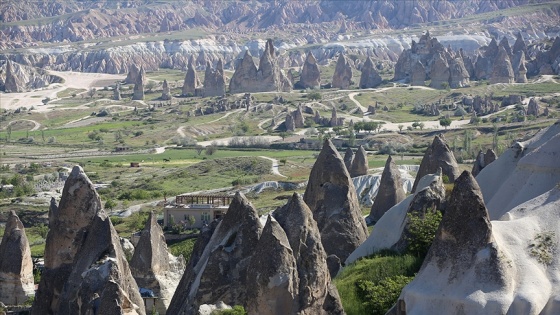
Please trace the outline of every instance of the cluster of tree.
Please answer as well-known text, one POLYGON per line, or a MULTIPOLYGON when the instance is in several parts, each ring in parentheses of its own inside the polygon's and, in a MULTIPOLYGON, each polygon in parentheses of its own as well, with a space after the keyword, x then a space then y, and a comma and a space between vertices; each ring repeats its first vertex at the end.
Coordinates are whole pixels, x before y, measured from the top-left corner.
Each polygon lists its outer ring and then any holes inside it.
POLYGON ((357 133, 358 132, 362 130, 369 132, 377 130, 378 133, 384 123, 385 122, 370 121, 366 122, 364 121, 360 121, 362 122, 358 122, 354 123, 354 129, 357 133))

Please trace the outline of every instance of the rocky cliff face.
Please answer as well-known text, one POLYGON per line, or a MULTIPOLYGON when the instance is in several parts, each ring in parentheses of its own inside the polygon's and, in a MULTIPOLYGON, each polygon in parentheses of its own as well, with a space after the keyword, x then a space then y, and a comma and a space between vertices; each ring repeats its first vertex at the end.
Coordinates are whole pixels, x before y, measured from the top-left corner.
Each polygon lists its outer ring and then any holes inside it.
POLYGON ((56 76, 48 74, 46 71, 28 66, 25 66, 9 60, 0 63, 0 91, 3 91, 7 93, 14 93, 25 92, 46 87, 50 84, 62 82, 62 79, 56 76))
MULTIPOLYGON (((367 237, 367 228, 364 220, 361 215, 360 208, 355 189, 341 156, 333 145, 330 140, 326 140, 320 153, 312 169, 304 196, 304 201, 312 211, 320 232, 323 245, 328 255, 332 256, 331 260, 343 262, 367 237)), ((331 271, 336 270, 334 267, 331 271)))
POLYGON ((24 227, 16 213, 12 210, 9 214, 5 227, 4 233, 0 247, 0 301, 7 305, 20 305, 27 301, 29 297, 34 296, 34 290, 33 263, 31 256, 31 251, 24 227))

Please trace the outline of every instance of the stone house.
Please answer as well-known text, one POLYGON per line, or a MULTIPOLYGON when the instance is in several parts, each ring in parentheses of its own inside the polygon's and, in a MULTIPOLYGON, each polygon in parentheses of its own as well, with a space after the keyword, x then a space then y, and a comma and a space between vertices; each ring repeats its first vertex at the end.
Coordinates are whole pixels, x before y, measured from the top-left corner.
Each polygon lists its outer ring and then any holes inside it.
POLYGON ((181 224, 186 228, 200 228, 216 219, 220 219, 226 213, 232 198, 232 196, 222 195, 198 195, 185 194, 176 196, 175 205, 168 205, 164 207, 164 226, 169 227, 175 224, 181 224))

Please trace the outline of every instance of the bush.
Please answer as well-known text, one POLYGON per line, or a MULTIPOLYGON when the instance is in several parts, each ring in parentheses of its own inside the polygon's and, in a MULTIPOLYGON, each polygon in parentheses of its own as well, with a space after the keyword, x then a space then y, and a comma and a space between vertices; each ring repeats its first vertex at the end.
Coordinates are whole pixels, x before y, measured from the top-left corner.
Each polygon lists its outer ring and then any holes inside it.
POLYGON ((182 255, 185 259, 186 262, 189 262, 196 240, 196 238, 191 238, 193 239, 188 239, 172 244, 169 245, 169 250, 172 255, 177 256, 182 255))
POLYGON ((442 219, 442 213, 437 210, 432 210, 428 209, 423 219, 419 213, 408 213, 407 217, 409 221, 408 228, 408 234, 406 237, 407 244, 406 252, 417 257, 425 257, 435 237, 436 232, 442 219))
POLYGON ((367 309, 369 314, 385 314, 396 302, 402 290, 414 277, 408 277, 400 275, 392 277, 388 277, 382 280, 377 284, 371 281, 363 280, 358 281, 356 285, 358 289, 358 295, 364 300, 363 304, 367 309))
POLYGON ((233 309, 220 310, 216 310, 211 313, 211 315, 245 315, 247 314, 243 306, 237 305, 232 308, 233 309))

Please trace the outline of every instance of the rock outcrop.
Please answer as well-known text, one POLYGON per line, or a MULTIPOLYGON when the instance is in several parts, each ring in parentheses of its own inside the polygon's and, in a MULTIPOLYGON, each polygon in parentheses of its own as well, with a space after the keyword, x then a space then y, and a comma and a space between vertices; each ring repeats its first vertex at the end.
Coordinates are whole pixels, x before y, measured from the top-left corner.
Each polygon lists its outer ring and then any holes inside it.
POLYGON ((259 68, 255 66, 251 55, 247 49, 242 60, 237 67, 230 81, 230 93, 244 93, 278 91, 289 92, 292 88, 292 84, 279 66, 272 40, 267 40, 265 50, 260 59, 259 68))
MULTIPOLYGON (((344 262, 350 253, 356 249, 367 237, 368 233, 365 222, 362 217, 357 195, 349 174, 340 155, 330 140, 326 140, 320 153, 311 171, 308 184, 304 196, 304 201, 312 211, 320 232, 323 246, 330 257, 330 261, 337 261, 344 262)), ((330 268, 331 272, 336 272, 336 268, 330 268)))
POLYGON ((549 127, 539 132, 532 138, 523 142, 518 142, 502 153, 498 159, 486 167, 478 174, 477 178, 492 220, 500 218, 507 212, 518 205, 546 192, 557 185, 560 180, 560 168, 557 157, 560 151, 560 123, 558 121, 549 127))
POLYGON ((205 72, 204 85, 204 93, 203 93, 205 97, 218 96, 225 96, 225 78, 222 59, 219 59, 217 63, 216 69, 213 69, 210 63, 208 61, 205 72))
POLYGON ((58 83, 63 82, 61 78, 57 76, 48 74, 45 70, 23 65, 9 60, 0 63, 0 91, 3 91, 7 93, 15 93, 26 92, 46 87, 53 83, 58 83))
POLYGON ((511 83, 515 82, 515 77, 511 63, 511 61, 506 49, 503 45, 500 45, 497 57, 492 62, 493 66, 490 79, 490 83, 494 84, 495 83, 511 83))
POLYGON ((462 56, 458 55, 449 62, 450 73, 449 84, 450 88, 456 88, 465 87, 469 85, 470 79, 469 81, 470 75, 468 71, 465 66, 462 56))
POLYGON ((410 84, 414 86, 425 86, 426 74, 426 70, 425 68, 420 61, 417 61, 414 65, 412 69, 412 71, 410 75, 410 84))
POLYGON ((117 82, 113 91, 113 100, 121 100, 121 92, 120 83, 117 82))
POLYGON ((359 87, 363 89, 366 88, 373 88, 378 86, 382 83, 382 79, 377 71, 373 62, 371 58, 367 57, 365 62, 363 66, 362 65, 359 87))
POLYGON ((211 236, 202 252, 198 257, 196 264, 189 263, 168 309, 168 314, 196 314, 200 305, 205 304, 214 304, 221 301, 229 305, 247 305, 247 287, 248 266, 254 251, 257 245, 263 228, 255 209, 244 196, 238 193, 232 201, 226 214, 211 236))
POLYGON ((187 71, 184 79, 181 96, 185 96, 189 95, 194 96, 196 95, 196 90, 201 86, 195 67, 195 62, 194 57, 192 54, 188 62, 187 71))
POLYGON ((27 301, 28 298, 34 296, 35 291, 33 272, 33 262, 31 256, 31 249, 22 222, 13 210, 9 212, 0 247, 0 301, 7 305, 20 305, 27 301))
POLYGON ((440 52, 433 58, 430 74, 431 81, 429 86, 433 88, 440 89, 445 88, 449 86, 450 72, 448 63, 446 57, 440 52))
POLYGON ((136 80, 134 84, 132 100, 144 100, 144 89, 145 75, 143 75, 145 69, 141 66, 140 70, 140 74, 136 77, 136 80))
POLYGON ((309 51, 306 58, 301 71, 300 76, 300 80, 297 84, 297 88, 303 88, 301 89, 312 88, 310 89, 320 88, 321 82, 319 66, 315 57, 311 51, 309 51))
POLYGON ((94 308, 104 314, 119 314, 124 313, 145 315, 144 306, 137 286, 131 275, 117 234, 101 207, 101 201, 93 185, 80 166, 74 166, 65 184, 59 205, 51 203, 49 214, 49 228, 45 248, 45 266, 32 308, 32 314, 73 314, 93 312, 94 308))
POLYGON ((355 177, 365 175, 368 173, 369 166, 368 165, 367 153, 364 148, 360 145, 353 158, 351 166, 349 171, 351 177, 355 177))
POLYGON ((185 267, 184 258, 171 255, 168 251, 163 231, 157 222, 156 217, 152 211, 143 230, 130 262, 130 270, 139 287, 151 290, 158 298, 155 305, 155 310, 160 314, 165 314, 178 284, 183 274, 185 267))
POLYGON ((347 147, 343 160, 347 170, 350 172, 351 167, 354 157, 354 153, 350 147, 347 147))
POLYGON ((171 95, 170 89, 168 83, 166 79, 164 79, 162 86, 162 93, 161 100, 171 100, 172 96, 171 95))
POLYGON ((386 162, 381 179, 378 192, 370 211, 369 217, 373 222, 377 222, 383 215, 388 210, 400 202, 406 197, 406 193, 403 188, 403 185, 399 171, 391 156, 389 156, 386 162))
POLYGON ((332 85, 331 83, 332 88, 347 89, 351 85, 352 81, 352 74, 353 76, 352 69, 350 63, 345 56, 341 53, 338 58, 332 80, 332 85))
POLYGON ((540 109, 535 98, 531 98, 528 104, 527 111, 527 115, 532 115, 536 117, 538 117, 540 114, 540 109))
POLYGON ((344 314, 338 292, 332 283, 326 263, 327 255, 322 245, 320 233, 311 211, 299 194, 294 193, 288 203, 273 212, 273 216, 284 230, 295 259, 299 284, 296 297, 293 302, 295 312, 299 314, 344 314))
POLYGON ((346 260, 346 264, 351 263, 362 257, 368 256, 380 251, 387 249, 403 253, 407 249, 409 232, 409 222, 408 213, 414 214, 423 219, 428 211, 441 211, 445 200, 445 188, 441 176, 441 169, 438 169, 438 173, 425 175, 420 181, 417 192, 407 197, 387 211, 376 223, 372 232, 366 241, 355 250, 346 260))
POLYGON ((139 80, 138 76, 142 76, 142 81, 146 81, 146 77, 144 69, 142 66, 140 68, 134 63, 129 67, 127 75, 124 81, 125 84, 135 84, 139 80))
POLYGON ((433 141, 426 151, 420 165, 418 173, 411 192, 415 192, 420 179, 427 174, 433 174, 440 168, 442 169, 443 175, 448 177, 449 182, 453 182, 459 175, 459 169, 453 153, 446 143, 444 137, 442 134, 435 136, 433 141))
POLYGON ((491 163, 495 161, 497 157, 495 152, 491 149, 488 149, 486 153, 484 153, 481 151, 479 152, 475 161, 472 169, 471 174, 476 177, 480 172, 483 169, 491 163))
POLYGON ((469 172, 465 171, 456 181, 447 207, 431 247, 418 274, 411 283, 404 288, 397 304, 398 312, 412 313, 417 312, 453 313, 459 310, 468 314, 489 314, 499 312, 504 309, 504 303, 511 303, 510 299, 501 299, 495 295, 498 291, 513 289, 513 282, 511 278, 513 270, 506 261, 505 253, 499 247, 492 234, 492 225, 478 185, 476 181, 469 172), (454 294, 468 295, 476 291, 481 293, 477 299, 465 298, 460 298, 454 294), (490 301, 481 304, 481 299, 490 301), (448 296, 454 296, 452 303, 448 296), (478 290, 485 287, 482 293, 478 290))

